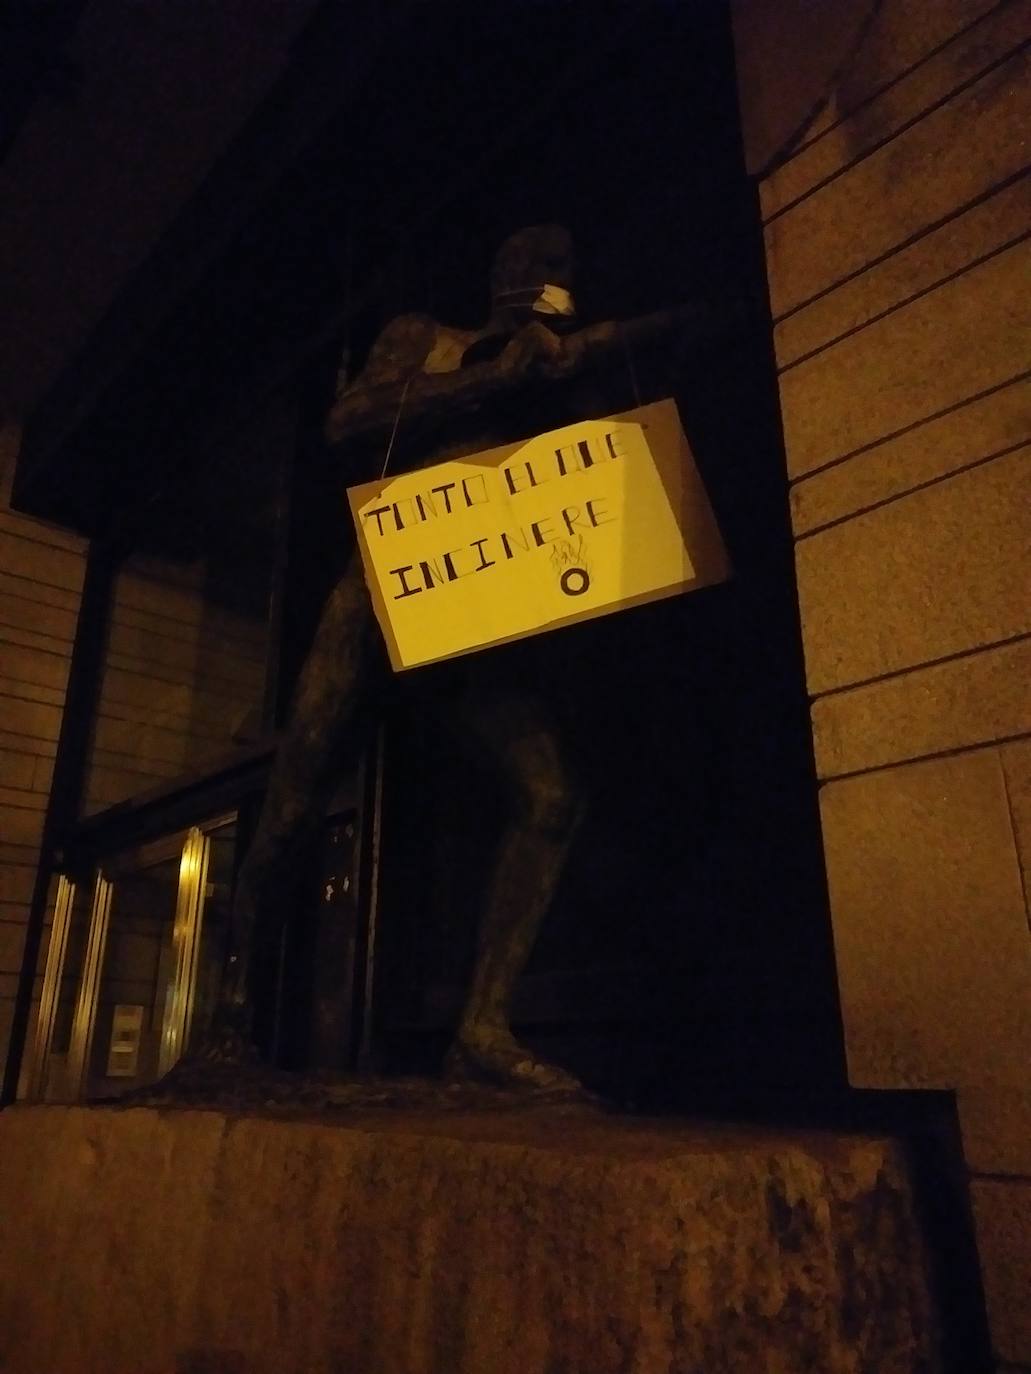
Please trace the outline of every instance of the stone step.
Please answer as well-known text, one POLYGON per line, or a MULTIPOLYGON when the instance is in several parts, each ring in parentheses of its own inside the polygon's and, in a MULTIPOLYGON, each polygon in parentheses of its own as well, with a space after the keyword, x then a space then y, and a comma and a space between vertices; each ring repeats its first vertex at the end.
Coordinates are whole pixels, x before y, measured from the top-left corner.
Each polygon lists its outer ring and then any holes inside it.
POLYGON ((20 1105, 0 1113, 0 1369, 6 1374, 445 1374, 927 1374, 938 1368, 922 1245, 900 1146, 884 1138, 611 1118, 595 1113, 362 1112, 302 1118, 211 1110, 20 1105))

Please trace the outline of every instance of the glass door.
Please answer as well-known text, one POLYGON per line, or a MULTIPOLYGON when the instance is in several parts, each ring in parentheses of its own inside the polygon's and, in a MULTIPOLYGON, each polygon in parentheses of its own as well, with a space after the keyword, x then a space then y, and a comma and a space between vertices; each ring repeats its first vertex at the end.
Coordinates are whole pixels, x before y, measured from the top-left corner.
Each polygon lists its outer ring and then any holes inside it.
POLYGON ((162 1077, 208 1028, 216 1005, 225 955, 236 841, 236 816, 228 816, 107 858, 96 873, 90 905, 86 886, 61 877, 43 983, 29 1096, 54 1101, 118 1096, 162 1077))
POLYGON ((77 992, 82 979, 91 921, 91 886, 66 874, 57 877, 57 888, 48 941, 32 1056, 28 1072, 26 1094, 31 1100, 66 1101, 73 1095, 69 1083, 69 1055, 77 992))
POLYGON ((230 909, 236 858, 237 823, 234 815, 207 823, 202 829, 193 832, 196 858, 191 860, 188 885, 196 890, 196 923, 191 928, 185 913, 179 935, 182 951, 180 976, 175 1000, 175 1029, 169 1031, 167 1068, 186 1050, 195 1050, 210 1027, 217 1004, 227 952, 230 909))
POLYGON ((77 1010, 70 1063, 72 1078, 78 1077, 78 1096, 111 1098, 159 1077, 167 1015, 174 996, 176 972, 176 931, 180 902, 180 875, 189 866, 181 835, 106 861, 97 881, 88 954, 77 1010))

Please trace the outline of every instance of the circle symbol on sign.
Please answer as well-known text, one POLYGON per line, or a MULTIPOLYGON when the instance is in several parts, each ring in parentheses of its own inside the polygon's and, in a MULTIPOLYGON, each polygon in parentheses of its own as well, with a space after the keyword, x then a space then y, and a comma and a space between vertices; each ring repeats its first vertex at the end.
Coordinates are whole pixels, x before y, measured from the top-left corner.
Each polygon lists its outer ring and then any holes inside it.
POLYGON ((586 592, 590 584, 590 577, 585 568, 573 567, 563 572, 560 579, 560 586, 565 594, 571 596, 578 596, 586 592))

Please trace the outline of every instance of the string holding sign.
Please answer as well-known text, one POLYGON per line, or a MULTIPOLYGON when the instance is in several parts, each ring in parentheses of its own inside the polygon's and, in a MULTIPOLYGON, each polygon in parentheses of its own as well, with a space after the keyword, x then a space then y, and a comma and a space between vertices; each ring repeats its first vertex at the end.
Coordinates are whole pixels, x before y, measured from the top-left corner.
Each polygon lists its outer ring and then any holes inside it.
POLYGON ((526 441, 350 489, 348 493, 374 607, 396 671, 451 657, 720 581, 729 574, 726 555, 673 401, 667 400, 599 420, 583 421, 526 441))

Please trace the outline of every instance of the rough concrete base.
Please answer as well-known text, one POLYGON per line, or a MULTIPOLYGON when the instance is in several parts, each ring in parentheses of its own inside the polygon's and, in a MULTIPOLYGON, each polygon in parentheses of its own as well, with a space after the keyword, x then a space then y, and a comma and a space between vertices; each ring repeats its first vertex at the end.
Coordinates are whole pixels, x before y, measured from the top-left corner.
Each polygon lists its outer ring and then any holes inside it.
POLYGON ((907 1185, 896 1146, 879 1140, 551 1115, 468 1116, 387 1114, 300 1120, 187 1110, 18 1107, 0 1113, 0 1370, 7 1374, 480 1374, 910 1374, 931 1370, 928 1303, 907 1185))

